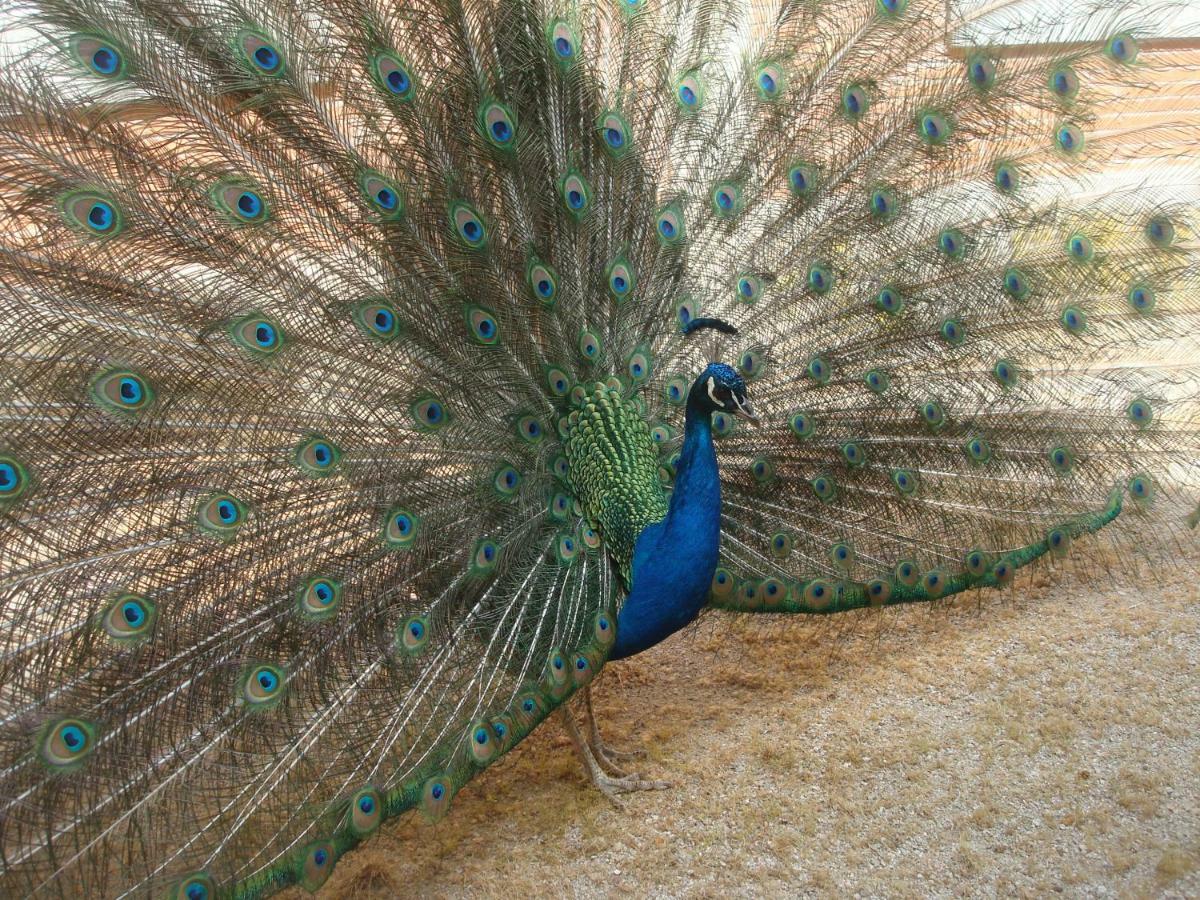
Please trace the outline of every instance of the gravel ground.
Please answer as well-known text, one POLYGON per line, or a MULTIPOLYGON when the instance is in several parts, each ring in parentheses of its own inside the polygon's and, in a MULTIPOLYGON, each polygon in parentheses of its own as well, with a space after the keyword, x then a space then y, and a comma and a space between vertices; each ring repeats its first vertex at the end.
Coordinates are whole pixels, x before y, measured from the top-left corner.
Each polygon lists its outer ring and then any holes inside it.
POLYGON ((1200 534, 1191 533, 1179 564, 1164 572, 1110 556, 1100 568, 1079 558, 1071 572, 1038 570, 1007 595, 965 596, 930 606, 867 612, 817 621, 714 615, 694 631, 606 670, 595 692, 603 730, 613 745, 647 749, 644 772, 676 783, 672 790, 628 796, 619 810, 586 784, 559 725, 551 721, 457 796, 451 816, 434 826, 411 819, 387 826, 366 846, 346 857, 319 896, 326 898, 568 896, 728 897, 967 897, 1200 897, 1200 534))

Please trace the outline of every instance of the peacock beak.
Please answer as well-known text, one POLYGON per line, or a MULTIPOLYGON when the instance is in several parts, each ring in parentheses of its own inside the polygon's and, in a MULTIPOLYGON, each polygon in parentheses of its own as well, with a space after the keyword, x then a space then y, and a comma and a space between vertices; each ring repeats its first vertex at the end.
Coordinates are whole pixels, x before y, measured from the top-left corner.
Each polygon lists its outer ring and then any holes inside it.
POLYGON ((756 426, 761 425, 761 421, 754 411, 748 399, 739 399, 735 394, 733 397, 737 409, 735 414, 747 420, 756 426))

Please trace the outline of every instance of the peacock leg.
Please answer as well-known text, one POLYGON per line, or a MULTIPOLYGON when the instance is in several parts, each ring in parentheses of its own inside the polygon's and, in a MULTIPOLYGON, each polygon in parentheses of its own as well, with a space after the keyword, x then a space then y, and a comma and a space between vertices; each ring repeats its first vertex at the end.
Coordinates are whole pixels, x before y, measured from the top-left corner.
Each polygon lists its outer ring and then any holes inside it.
POLYGON ((638 749, 627 751, 617 750, 605 744, 599 733, 597 720, 593 709, 589 683, 584 689, 584 708, 589 730, 589 743, 593 752, 599 760, 606 762, 614 768, 613 760, 631 760, 645 757, 647 752, 643 749, 638 749))
POLYGON ((615 802, 617 795, 636 791, 665 789, 671 786, 669 782, 648 780, 635 775, 613 776, 604 771, 581 733, 573 717, 568 709, 561 709, 558 715, 571 740, 576 753, 594 786, 609 799, 615 802))

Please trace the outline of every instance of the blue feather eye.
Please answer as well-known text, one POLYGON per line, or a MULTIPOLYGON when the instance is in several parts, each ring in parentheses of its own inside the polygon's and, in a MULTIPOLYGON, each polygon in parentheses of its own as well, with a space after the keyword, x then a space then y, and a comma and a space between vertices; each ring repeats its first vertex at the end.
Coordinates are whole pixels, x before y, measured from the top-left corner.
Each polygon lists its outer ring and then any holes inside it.
POLYGON ((737 580, 729 570, 723 567, 718 567, 714 573, 710 589, 714 598, 720 600, 726 600, 736 592, 739 586, 737 580))
POLYGON ((341 599, 341 582, 327 577, 319 576, 310 579, 301 584, 297 590, 295 610, 303 619, 310 622, 326 621, 336 615, 341 599))
POLYGON ((464 315, 469 335, 474 342, 485 346, 495 344, 499 339, 499 326, 494 314, 489 310, 479 306, 467 305, 464 309, 464 315))
POLYGON ((368 786, 357 791, 351 798, 348 808, 348 814, 347 823, 351 832, 358 837, 364 837, 373 833, 383 820, 383 801, 382 796, 376 789, 368 786))
POLYGON ((793 549, 794 543, 793 539, 790 535, 783 532, 773 534, 770 540, 770 551, 772 556, 777 559, 786 559, 791 553, 793 549))
POLYGON ((812 164, 802 161, 796 161, 788 168, 788 185, 792 194, 799 198, 806 199, 812 196, 817 190, 819 176, 817 168, 812 164))
POLYGON ((767 62, 760 65, 755 72, 754 79, 755 87, 759 97, 764 100, 775 100, 781 96, 785 87, 785 74, 782 66, 774 62, 767 62))
POLYGON ((627 122, 616 110, 609 110, 600 116, 597 123, 597 129, 602 145, 608 154, 615 159, 619 159, 625 156, 630 150, 632 146, 631 132, 627 122))
POLYGON ((454 793, 454 785, 450 778, 443 775, 428 779, 423 786, 422 792, 421 809, 426 819, 431 822, 439 821, 446 815, 454 793))
POLYGON ((125 59, 121 51, 112 43, 98 35, 86 34, 76 34, 70 38, 69 48, 74 57, 79 61, 93 74, 106 79, 120 79, 127 74, 125 59))
POLYGON ((37 740, 39 755, 43 763, 59 771, 72 771, 80 767, 96 748, 96 727, 91 723, 78 718, 64 718, 52 722, 42 729, 37 740))
POLYGON ((383 301, 374 299, 361 302, 355 309, 354 318, 357 325, 367 337, 385 342, 392 340, 400 333, 400 324, 394 307, 383 301))
POLYGON ((751 474, 756 481, 761 484, 765 484, 771 482, 774 477, 774 466, 768 458, 764 457, 758 457, 751 462, 750 468, 751 474))
POLYGON ((812 437, 816 430, 816 422, 815 418, 811 413, 804 411, 799 411, 792 414, 789 420, 789 426, 794 435, 802 440, 812 437))
POLYGON ((1018 378, 1018 370, 1015 363, 1006 359, 1001 359, 996 362, 992 369, 992 374, 995 379, 1002 387, 1007 388, 1014 386, 1017 382, 1018 378))
POLYGON ((691 296, 684 296, 676 303, 675 312, 675 319, 681 330, 685 330, 690 323, 701 314, 701 307, 700 302, 691 296))
POLYGON ((571 171, 559 181, 559 194, 566 209, 572 216, 578 219, 583 217, 590 209, 592 197, 590 187, 581 174, 575 171, 571 171))
POLYGON ((636 278, 632 267, 623 254, 612 261, 606 269, 606 282, 610 295, 619 302, 626 300, 632 294, 636 287, 636 278))
POLYGON ((529 443, 536 443, 541 441, 545 435, 545 428, 541 422, 535 416, 529 415, 522 415, 517 419, 515 427, 516 432, 519 437, 529 443))
POLYGON ((1053 469, 1060 474, 1064 474, 1071 471, 1074 467, 1076 462, 1076 458, 1074 453, 1070 447, 1062 446, 1054 447, 1050 452, 1049 457, 1053 469))
POLYGON ((916 121, 916 127, 918 134, 922 141, 928 144, 938 146, 946 143, 952 135, 954 128, 954 122, 947 114, 934 110, 925 110, 917 112, 916 121))
POLYGON ((705 87, 703 79, 698 70, 691 70, 683 75, 676 83, 675 90, 676 99, 683 110, 690 112, 698 109, 703 105, 705 97, 705 87))
POLYGON ((680 406, 685 402, 689 388, 687 380, 681 376, 675 376, 668 380, 664 388, 664 393, 666 401, 670 404, 676 406, 680 406))
POLYGON ((391 221, 398 219, 404 214, 403 196, 400 189, 395 182, 374 171, 365 171, 359 177, 358 182, 364 197, 381 219, 391 221))
POLYGON ((1003 288, 1006 293, 1015 300, 1021 301, 1029 297, 1032 287, 1028 278, 1021 269, 1015 267, 1007 269, 1003 277, 1003 288))
POLYGON ((820 475, 810 480, 810 485, 817 498, 823 501, 827 502, 831 500, 836 496, 837 488, 836 483, 832 477, 827 475, 820 475))
POLYGON ((810 264, 807 271, 806 282, 809 290, 816 294, 821 295, 827 294, 833 288, 835 279, 832 271, 826 263, 818 261, 810 264))
POLYGON ((571 379, 566 370, 559 366, 552 365, 544 367, 545 378, 547 387, 553 396, 560 398, 566 396, 571 389, 571 379))
POLYGON ((236 180, 221 180, 209 191, 209 195, 215 206, 232 224, 245 225, 261 223, 269 218, 269 209, 261 194, 254 188, 236 180))
POLYGON ((1048 79, 1047 85, 1051 92, 1061 100, 1066 101, 1074 99, 1080 89, 1080 81, 1074 69, 1069 66, 1061 66, 1052 71, 1048 79))
POLYGON ((154 392, 141 376, 126 370, 113 369, 105 372, 98 376, 91 382, 90 393, 93 400, 101 407, 112 412, 125 413, 139 412, 154 403, 154 392))
POLYGON ((1095 250, 1093 242, 1087 235, 1080 233, 1075 233, 1066 241, 1066 250, 1069 257, 1078 262, 1090 262, 1094 258, 1095 250))
POLYGON ((1073 334, 1079 334, 1086 330, 1087 326, 1087 315, 1082 309, 1073 305, 1064 308, 1060 316, 1060 322, 1067 331, 1073 334))
POLYGON ((409 618, 401 624, 396 633, 396 639, 398 648, 407 654, 415 656, 423 651, 429 642, 431 635, 428 620, 423 616, 418 615, 409 618))
POLYGON ((1154 290, 1148 285, 1141 283, 1137 283, 1131 286, 1127 294, 1128 303, 1134 310, 1140 313, 1149 313, 1153 311, 1156 299, 1154 290))
POLYGON ((890 386, 890 379, 886 372, 873 369, 868 372, 864 377, 864 381, 869 389, 874 392, 880 394, 886 392, 890 386))
POLYGON ((58 208, 69 227, 86 234, 102 237, 113 237, 122 231, 124 226, 124 218, 118 206, 110 198, 91 191, 78 191, 67 194, 58 199, 58 208))
POLYGON ((681 243, 685 238, 685 225, 682 211, 677 203, 672 203, 659 211, 656 217, 656 232, 659 242, 664 246, 672 246, 681 243))
POLYGON ((569 564, 576 558, 579 552, 579 545, 573 533, 563 533, 557 536, 555 548, 557 560, 560 564, 569 564))
POLYGON ((246 506, 231 494, 219 492, 210 495, 199 503, 196 513, 196 523, 201 532, 222 540, 231 540, 246 520, 246 506))
POLYGON ((890 285, 884 285, 876 295, 874 299, 875 306, 880 310, 890 315, 897 315, 903 311, 905 303, 903 296, 898 289, 890 285))
POLYGON ((481 216, 473 206, 462 200, 450 203, 449 210, 450 223, 454 232, 465 245, 472 249, 480 249, 486 246, 488 239, 487 229, 481 216))
POLYGON ((1127 415, 1130 421, 1139 428, 1143 429, 1152 424, 1154 416, 1153 409, 1149 402, 1141 397, 1132 401, 1129 405, 1126 410, 1127 415))
POLYGON ((739 359, 738 366, 741 373, 746 380, 752 380, 761 374, 764 368, 765 361, 763 352, 757 349, 752 349, 744 352, 739 359))
POLYGON ((1170 247, 1174 242, 1176 234, 1175 227, 1171 220, 1164 216, 1154 216, 1146 225, 1145 234, 1150 243, 1157 248, 1162 249, 1170 247))
POLYGON ((652 360, 649 351, 643 347, 638 347, 631 355, 627 364, 627 371, 631 380, 636 383, 646 380, 652 374, 652 360))
POLYGON ((733 433, 735 426, 734 420, 732 416, 722 411, 717 411, 712 414, 711 419, 713 429, 718 436, 727 437, 733 433))
POLYGON ((516 145, 517 119, 512 109, 506 105, 494 100, 484 101, 480 107, 477 116, 478 127, 492 146, 502 150, 510 150, 516 145))
POLYGON ((1144 474, 1138 474, 1131 478, 1127 484, 1127 488, 1128 492, 1133 499, 1141 503, 1148 503, 1154 499, 1155 490, 1152 482, 1148 476, 1144 474))
POLYGON ((964 444, 964 449, 969 459, 973 462, 982 464, 988 462, 992 457, 992 450, 987 441, 980 437, 972 437, 964 444))
POLYGON ((869 209, 871 217, 878 222, 885 223, 892 221, 896 216, 899 210, 899 204, 897 196, 891 186, 881 185, 872 189, 869 196, 869 209))
POLYGON ((275 354, 285 345, 283 332, 273 323, 260 315, 250 315, 236 320, 230 325, 230 335, 238 347, 257 357, 266 358, 275 354))
POLYGON ((100 619, 103 629, 111 639, 119 643, 134 643, 147 637, 155 621, 157 613, 156 607, 144 596, 132 593, 119 595, 109 602, 100 619))
POLYGON ((299 871, 298 885, 311 894, 317 891, 330 877, 337 860, 336 848, 330 841, 319 841, 307 846, 300 854, 301 865, 299 871))
POLYGON ((600 356, 602 345, 599 337, 591 331, 584 331, 580 333, 577 345, 580 353, 586 360, 595 360, 600 356))
POLYGON ((736 281, 736 295, 738 300, 748 305, 756 302, 763 294, 763 284, 761 278, 750 273, 742 273, 736 281))
POLYGON ((476 545, 472 555, 471 574, 485 574, 494 570, 499 560, 500 548, 496 541, 489 539, 482 539, 476 545))
POLYGON ((337 446, 320 435, 314 434, 302 441, 293 451, 293 461, 304 474, 314 477, 324 477, 334 472, 341 458, 341 451, 337 446))
POLYGON ((1055 134, 1055 140, 1058 147, 1064 152, 1070 155, 1075 155, 1082 151, 1086 139, 1081 129, 1075 125, 1067 123, 1059 127, 1055 134))
POLYGON ((650 433, 652 441, 657 444, 662 444, 666 443, 672 439, 673 433, 669 425, 664 424, 660 424, 650 429, 650 433))
POLYGON ((877 8, 881 15, 888 17, 894 17, 902 15, 907 10, 908 4, 908 0, 877 0, 877 8))
POLYGON ((410 69, 401 59, 391 52, 379 50, 371 58, 369 69, 371 76, 381 88, 387 94, 401 101, 407 101, 412 98, 415 86, 415 82, 410 69))
POLYGON ((914 471, 906 469, 893 469, 890 474, 890 479, 893 485, 901 494, 910 495, 916 491, 918 482, 914 471))
POLYGON ((511 464, 505 463, 493 474, 491 482, 498 495, 506 498, 515 495, 521 483, 521 475, 511 464))
POLYGON ((428 431, 439 429, 447 424, 450 418, 448 410, 440 400, 433 396, 424 396, 413 403, 410 407, 410 412, 419 430, 428 431))
POLYGON ((549 513, 554 520, 561 522, 566 521, 569 516, 571 505, 571 498, 564 493, 558 492, 553 495, 549 503, 549 513))
POLYGON ((894 574, 896 579, 900 584, 910 587, 915 586, 920 576, 919 569, 914 561, 908 560, 902 560, 895 565, 894 574))
POLYGON ((1011 163, 1004 161, 1000 161, 993 167, 993 182, 997 189, 1006 194, 1015 192, 1020 187, 1020 177, 1018 169, 1011 163))
POLYGON ((278 667, 266 663, 248 667, 242 678, 239 693, 243 701, 251 707, 262 709, 276 705, 282 697, 285 682, 284 671, 278 667))
POLYGON ((920 416, 926 425, 933 431, 939 430, 946 422, 946 417, 941 404, 934 400, 928 400, 919 407, 919 412, 920 416))
POLYGON ((870 97, 865 87, 857 83, 851 83, 844 87, 841 94, 841 112, 850 120, 856 122, 862 119, 870 107, 870 97))
POLYGON ((844 460, 850 467, 855 468, 863 466, 866 461, 866 452, 862 445, 857 442, 851 441, 840 445, 839 450, 844 460))
POLYGON ((819 356, 811 358, 807 364, 805 370, 807 375, 819 384, 825 384, 829 382, 832 374, 831 367, 825 359, 819 356))
POLYGON ((4 504, 21 496, 29 486, 30 481, 28 472, 15 458, 7 455, 0 455, 0 511, 4 504))
POLYGON ((252 31, 243 31, 235 38, 235 47, 252 70, 261 74, 273 77, 281 75, 285 69, 284 61, 276 47, 264 34, 252 31))
POLYGON ((1123 32, 1110 37, 1106 45, 1106 52, 1110 58, 1120 63, 1131 64, 1136 60, 1140 52, 1140 45, 1129 33, 1123 32))
POLYGON ((965 235, 957 229, 947 228, 940 232, 938 238, 938 250, 946 257, 955 261, 960 260, 965 256, 967 244, 965 235))
POLYGON ((216 888, 210 877, 205 872, 193 872, 175 884, 166 896, 170 900, 212 900, 216 895, 216 888))
POLYGON ((385 544, 392 548, 408 548, 415 540, 419 530, 420 522, 419 518, 410 511, 401 507, 394 507, 385 515, 382 530, 382 537, 385 544))
POLYGON ((996 77, 996 66, 993 60, 979 53, 971 53, 966 60, 966 68, 967 80, 974 89, 981 92, 989 90, 995 85, 996 77))
POLYGON ((574 32, 566 20, 556 19, 549 23, 546 30, 546 36, 548 44, 556 60, 565 67, 570 65, 575 59, 579 42, 574 32))
POLYGON ((557 273, 551 266, 531 256, 526 268, 526 281, 534 298, 545 307, 552 307, 557 297, 558 287, 557 273))

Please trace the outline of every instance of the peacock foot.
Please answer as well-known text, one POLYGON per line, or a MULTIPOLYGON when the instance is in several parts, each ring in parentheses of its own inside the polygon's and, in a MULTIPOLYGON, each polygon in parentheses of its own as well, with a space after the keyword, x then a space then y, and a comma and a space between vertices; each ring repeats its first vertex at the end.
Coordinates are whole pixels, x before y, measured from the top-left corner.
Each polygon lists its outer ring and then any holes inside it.
POLYGON ((616 768, 615 761, 627 761, 644 758, 648 755, 645 749, 639 748, 632 750, 619 750, 608 745, 604 742, 599 732, 597 720, 593 710, 590 684, 584 688, 584 713, 587 721, 589 734, 588 743, 599 761, 611 767, 616 768))
POLYGON ((661 790, 672 786, 669 782, 647 779, 638 773, 626 773, 600 752, 584 737, 569 710, 561 709, 558 714, 570 738, 576 753, 593 785, 606 797, 615 803, 618 794, 647 790, 661 790))

